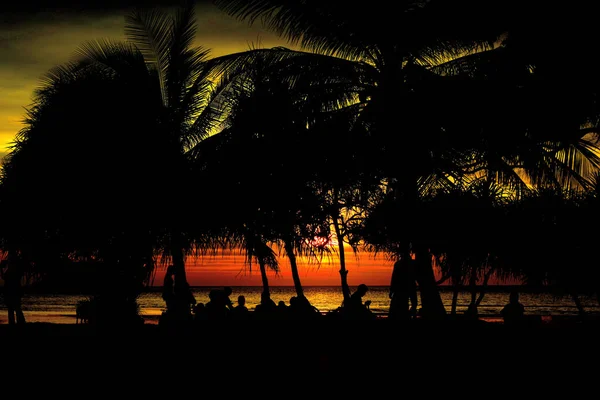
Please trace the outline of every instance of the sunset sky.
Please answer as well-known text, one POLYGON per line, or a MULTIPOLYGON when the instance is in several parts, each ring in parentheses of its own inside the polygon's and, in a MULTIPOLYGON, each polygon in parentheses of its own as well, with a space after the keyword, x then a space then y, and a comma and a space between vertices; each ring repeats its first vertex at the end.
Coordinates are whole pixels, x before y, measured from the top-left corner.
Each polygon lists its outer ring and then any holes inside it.
MULTIPOLYGON (((192 286, 262 286, 258 264, 254 264, 250 267, 244 263, 244 257, 238 252, 231 253, 205 256, 196 260, 190 259, 187 265, 187 274, 188 280, 192 286)), ((350 252, 347 256, 348 281, 351 286, 356 286, 361 283, 365 283, 369 286, 389 286, 393 263, 380 254, 376 257, 370 254, 359 254, 358 258, 350 252)), ((329 259, 325 259, 319 264, 314 261, 304 260, 299 260, 300 279, 303 286, 340 286, 339 259, 335 255, 329 259)), ((294 286, 290 269, 289 259, 285 257, 279 257, 281 271, 277 274, 273 271, 268 272, 269 286, 294 286)), ((154 280, 154 285, 160 286, 164 277, 164 268, 158 268, 154 280)))
MULTIPOLYGON (((69 61, 78 46, 89 40, 102 39, 124 40, 124 19, 129 7, 137 5, 150 5, 171 6, 179 3, 175 1, 112 0, 106 1, 41 0, 37 2, 27 1, 4 4, 0 20, 0 156, 4 156, 16 134, 22 127, 25 110, 31 103, 34 89, 39 86, 41 77, 51 68, 69 61)), ((258 26, 252 26, 229 17, 208 1, 200 2, 196 9, 197 29, 197 44, 209 49, 214 56, 247 50, 251 47, 269 47, 287 45, 284 41, 258 26)), ((240 254, 231 254, 226 256, 206 257, 195 263, 191 261, 188 273, 191 285, 210 286, 226 285, 239 286, 261 284, 258 267, 248 268, 240 254)), ((390 284, 392 263, 381 256, 375 258, 367 254, 361 254, 358 259, 349 253, 347 267, 349 271, 348 280, 351 285, 366 284, 376 286, 390 284)), ((318 266, 314 263, 300 262, 301 281, 303 285, 340 285, 339 262, 335 258, 318 266)), ((281 270, 279 274, 269 273, 270 285, 283 286, 293 285, 289 268, 289 260, 283 256, 280 260, 281 270)), ((162 271, 158 271, 156 278, 157 285, 162 283, 162 271)))
MULTIPOLYGON (((69 61, 78 46, 89 40, 102 39, 124 40, 124 17, 129 9, 121 5, 151 4, 170 5, 179 3, 172 0, 160 1, 126 0, 120 1, 114 0, 106 1, 94 0, 77 3, 73 0, 38 0, 42 7, 31 1, 14 2, 3 4, 0 19, 0 156, 5 154, 16 133, 21 129, 24 116, 24 108, 31 104, 33 91, 40 84, 40 79, 50 68, 69 61)), ((259 27, 251 27, 245 22, 238 21, 226 15, 207 0, 197 5, 197 36, 198 44, 211 50, 212 57, 247 50, 251 47, 271 47, 286 43, 259 27)))

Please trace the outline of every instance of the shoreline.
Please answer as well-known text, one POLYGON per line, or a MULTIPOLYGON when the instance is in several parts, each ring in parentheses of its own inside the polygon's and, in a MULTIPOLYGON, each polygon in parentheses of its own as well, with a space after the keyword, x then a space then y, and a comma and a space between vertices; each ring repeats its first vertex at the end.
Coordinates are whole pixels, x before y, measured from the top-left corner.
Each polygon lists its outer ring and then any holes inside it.
MULTIPOLYGON (((442 321, 425 321, 420 318, 404 323, 388 320, 387 315, 380 314, 373 321, 347 321, 327 318, 323 313, 323 317, 314 321, 300 320, 259 320, 239 321, 203 321, 200 326, 222 326, 237 327, 246 325, 253 326, 257 324, 268 324, 272 323, 297 325, 318 325, 327 327, 338 326, 343 326, 350 323, 365 326, 376 326, 387 327, 406 326, 418 328, 443 327, 461 327, 470 328, 482 326, 509 328, 505 326, 503 319, 499 316, 484 316, 477 319, 471 319, 461 315, 449 315, 442 321)), ((0 319, 0 334, 9 330, 23 328, 27 330, 51 331, 74 332, 78 330, 94 332, 94 327, 86 323, 76 322, 76 314, 57 314, 50 316, 46 315, 36 318, 28 318, 25 325, 9 325, 5 313, 0 319)), ((523 328, 548 329, 565 329, 583 327, 600 328, 600 314, 589 314, 582 318, 576 315, 560 315, 556 316, 540 315, 527 315, 525 321, 519 326, 523 328)), ((140 326, 147 330, 159 330, 159 315, 142 315, 143 322, 140 326)))
MULTIPOLYGON (((27 324, 73 325, 79 325, 83 323, 78 322, 75 313, 35 311, 30 311, 24 310, 27 324)), ((555 326, 566 326, 582 322, 582 316, 575 314, 560 314, 556 315, 538 314, 526 314, 526 319, 529 321, 528 325, 555 326)), ((496 325, 504 325, 503 319, 500 315, 492 314, 481 314, 475 322, 486 323, 496 325)), ((145 325, 158 325, 159 320, 161 313, 141 313, 145 325)), ((583 318, 590 323, 600 323, 600 313, 594 312, 588 312, 583 318)), ((466 322, 469 320, 464 314, 460 313, 455 315, 447 314, 447 321, 455 321, 466 322)), ((8 325, 6 310, 2 310, 0 314, 0 326, 8 325)), ((382 312, 376 314, 376 320, 387 320, 387 313, 382 312)), ((321 312, 322 316, 327 319, 327 312, 321 312)))

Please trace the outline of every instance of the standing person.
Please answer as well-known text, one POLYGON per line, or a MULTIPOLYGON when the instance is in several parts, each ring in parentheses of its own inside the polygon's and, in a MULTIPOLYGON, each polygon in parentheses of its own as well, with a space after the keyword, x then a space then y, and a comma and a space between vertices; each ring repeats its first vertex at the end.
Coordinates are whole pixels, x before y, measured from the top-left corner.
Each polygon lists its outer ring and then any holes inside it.
POLYGON ((176 283, 174 285, 174 290, 176 305, 178 312, 181 316, 183 320, 189 320, 193 318, 192 312, 197 302, 190 286, 187 282, 180 285, 176 283))
POLYGON ((162 318, 163 321, 172 321, 176 323, 186 323, 193 320, 192 308, 196 305, 196 300, 187 282, 184 286, 177 286, 175 277, 176 271, 174 265, 169 265, 164 276, 162 297, 166 304, 167 311, 163 313, 162 318))
POLYGON ((393 269, 389 294, 390 300, 389 318, 396 320, 401 320, 406 321, 416 317, 418 304, 417 291, 416 276, 413 263, 411 259, 404 260, 401 258, 395 262, 393 269))
POLYGON ((174 308, 175 295, 174 290, 174 274, 175 270, 173 265, 169 265, 166 271, 163 282, 163 288, 162 297, 166 304, 167 312, 171 311, 172 312, 174 308))
POLYGON ((25 318, 22 310, 21 301, 23 292, 21 282, 23 272, 20 264, 14 260, 9 260, 6 264, 6 268, 0 269, 4 283, 3 291, 4 301, 7 307, 8 313, 8 321, 9 325, 21 324, 25 324, 25 318))

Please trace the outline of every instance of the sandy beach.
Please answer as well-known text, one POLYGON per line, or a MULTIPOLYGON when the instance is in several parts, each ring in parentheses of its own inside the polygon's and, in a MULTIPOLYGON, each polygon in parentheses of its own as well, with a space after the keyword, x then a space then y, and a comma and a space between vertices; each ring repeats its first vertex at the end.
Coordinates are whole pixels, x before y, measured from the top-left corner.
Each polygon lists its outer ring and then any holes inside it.
POLYGON ((138 396, 171 395, 195 390, 232 396, 258 394, 270 387, 282 396, 295 398, 305 391, 324 394, 367 390, 371 393, 388 388, 403 391, 425 390, 447 394, 453 384, 466 384, 466 390, 506 390, 548 395, 568 390, 571 394, 593 386, 597 370, 595 361, 600 354, 598 343, 600 324, 568 321, 512 329, 499 323, 454 321, 438 322, 420 322, 407 325, 392 324, 386 320, 367 322, 256 322, 209 324, 192 330, 165 332, 156 324, 144 324, 132 329, 97 329, 88 325, 40 323, 29 323, 23 326, 0 325, 0 340, 11 344, 5 353, 12 367, 6 376, 38 381, 32 389, 46 393, 59 382, 66 384, 70 390, 109 395, 116 390, 138 396), (35 365, 44 370, 30 372, 29 365, 35 365))
MULTIPOLYGON (((507 326, 498 318, 471 320, 459 317, 455 318, 449 317, 443 321, 427 321, 419 319, 403 324, 381 317, 371 321, 341 321, 324 318, 314 321, 266 321, 262 320, 250 321, 205 322, 187 329, 168 330, 158 325, 158 319, 153 317, 147 318, 144 323, 134 327, 125 328, 117 326, 105 327, 98 327, 88 324, 77 323, 29 322, 24 325, 10 325, 0 322, 0 336, 11 336, 19 338, 42 338, 46 337, 83 338, 101 337, 111 338, 116 335, 124 337, 133 336, 152 339, 161 337, 180 336, 205 337, 212 340, 234 340, 236 334, 243 334, 246 340, 259 336, 266 331, 284 329, 291 335, 306 335, 305 340, 310 340, 313 332, 319 332, 318 337, 328 336, 358 339, 362 342, 377 337, 384 341, 391 340, 397 335, 413 335, 415 339, 422 339, 423 334, 454 336, 459 339, 464 335, 472 340, 477 340, 480 335, 495 335, 508 337, 518 335, 524 338, 530 335, 548 336, 559 335, 565 337, 572 335, 584 335, 600 332, 600 319, 593 315, 583 320, 575 316, 548 318, 531 318, 521 326, 507 326)), ((378 345, 379 339, 372 344, 378 345)))

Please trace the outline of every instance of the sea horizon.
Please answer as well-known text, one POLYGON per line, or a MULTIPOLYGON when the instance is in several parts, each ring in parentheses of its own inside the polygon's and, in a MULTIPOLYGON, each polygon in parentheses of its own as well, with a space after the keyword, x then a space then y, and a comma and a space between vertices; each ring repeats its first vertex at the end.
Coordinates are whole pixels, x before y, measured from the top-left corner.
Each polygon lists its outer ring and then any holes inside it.
MULTIPOLYGON (((72 293, 26 293, 23 297, 23 308, 27 322, 43 322, 72 324, 77 322, 75 312, 78 301, 91 299, 90 294, 72 293)), ((526 287, 519 287, 521 295, 519 300, 524 304, 526 314, 539 316, 544 319, 561 316, 577 316, 578 310, 570 296, 553 294, 547 291, 530 290, 526 287)), ((501 321, 499 314, 501 309, 508 301, 510 292, 515 285, 486 286, 486 292, 478 308, 480 318, 489 321, 501 321)), ((303 293, 315 307, 324 314, 335 310, 342 305, 343 297, 340 286, 304 286, 303 293)), ((137 297, 140 314, 147 323, 157 324, 159 317, 166 308, 161 295, 161 287, 155 286, 148 288, 137 297)), ((389 310, 389 286, 371 286, 363 300, 371 300, 371 309, 375 314, 385 316, 389 310)), ((235 304, 240 295, 245 296, 247 306, 251 311, 259 304, 263 286, 232 286, 231 300, 235 304)), ((277 304, 280 300, 289 305, 290 298, 297 295, 294 286, 270 286, 271 297, 277 304)), ((462 287, 456 299, 456 314, 464 314, 471 300, 471 292, 462 287)), ((452 311, 454 287, 447 285, 439 288, 443 303, 448 314, 452 311)), ((221 286, 191 287, 197 303, 207 303, 210 289, 223 287, 221 286)), ((589 314, 600 314, 600 309, 596 298, 583 296, 579 298, 589 314)), ((3 302, 0 306, 0 324, 7 324, 7 312, 3 302)), ((355 286, 349 287, 353 291, 355 286)), ((419 307, 421 302, 419 293, 419 307)))

